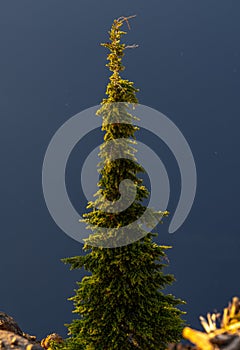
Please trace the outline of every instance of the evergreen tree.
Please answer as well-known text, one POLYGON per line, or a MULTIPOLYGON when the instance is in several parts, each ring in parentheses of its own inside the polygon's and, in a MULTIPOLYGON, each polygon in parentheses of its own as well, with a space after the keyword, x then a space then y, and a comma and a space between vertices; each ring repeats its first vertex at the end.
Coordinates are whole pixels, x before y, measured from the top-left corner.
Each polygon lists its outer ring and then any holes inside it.
MULTIPOLYGON (((170 294, 165 295, 162 291, 166 286, 172 284, 174 278, 171 274, 163 274, 164 262, 166 255, 165 251, 170 247, 157 245, 153 240, 155 234, 144 231, 141 223, 134 224, 142 215, 147 208, 142 204, 144 198, 148 198, 149 193, 137 174, 145 171, 135 160, 133 145, 136 141, 135 133, 138 129, 133 123, 135 118, 128 110, 130 104, 134 107, 138 102, 136 95, 137 90, 131 81, 121 78, 120 72, 124 70, 122 59, 127 46, 120 41, 123 34, 127 34, 121 28, 124 22, 128 22, 128 18, 121 17, 115 20, 109 33, 111 42, 101 44, 110 50, 107 65, 112 73, 106 92, 108 97, 103 100, 97 114, 103 118, 102 128, 105 132, 104 139, 100 152, 101 162, 100 178, 96 201, 88 204, 90 211, 84 215, 84 220, 92 231, 84 246, 87 255, 62 259, 66 263, 71 263, 71 269, 84 269, 91 272, 91 276, 85 276, 78 284, 75 296, 70 298, 74 303, 75 308, 73 312, 79 316, 68 325, 69 337, 64 346, 69 349, 102 350, 155 349, 165 349, 167 343, 180 341, 183 324, 181 317, 183 313, 176 306, 184 302, 170 294), (136 197, 130 206, 119 212, 111 211, 112 204, 120 199, 119 184, 125 179, 130 179, 135 185, 134 189, 128 182, 125 188, 130 196, 135 193, 136 197), (111 154, 118 152, 120 147, 122 156, 115 160, 109 159, 108 141, 120 139, 124 142, 111 148, 111 154), (134 241, 132 236, 133 230, 128 231, 127 225, 131 224, 135 225, 134 237, 140 237, 134 241), (102 228, 109 228, 108 233, 103 233, 102 228), (118 229, 122 227, 126 227, 122 234, 118 229)), ((145 223, 151 224, 155 220, 167 215, 167 212, 159 212, 149 211, 145 223)))

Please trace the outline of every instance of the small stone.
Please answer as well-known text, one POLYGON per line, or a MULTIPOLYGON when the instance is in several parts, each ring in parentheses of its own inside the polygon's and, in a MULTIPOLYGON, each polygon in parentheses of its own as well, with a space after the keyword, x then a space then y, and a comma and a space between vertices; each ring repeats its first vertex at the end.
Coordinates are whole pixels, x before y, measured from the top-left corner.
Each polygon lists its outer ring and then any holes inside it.
POLYGON ((11 345, 17 345, 18 343, 18 341, 16 337, 13 337, 11 340, 11 345))
POLYGON ((14 319, 10 316, 5 313, 0 311, 0 330, 4 330, 12 332, 19 335, 22 335, 23 333, 22 331, 14 319))
POLYGON ((30 344, 26 346, 26 350, 33 350, 33 346, 34 345, 30 344))
POLYGON ((26 346, 26 350, 41 350, 42 348, 40 345, 36 344, 29 344, 26 346))
POLYGON ((41 343, 41 347, 42 347, 47 350, 48 349, 50 348, 50 342, 53 341, 57 343, 61 343, 63 342, 63 338, 58 334, 57 333, 53 333, 49 335, 46 338, 42 339, 41 343))

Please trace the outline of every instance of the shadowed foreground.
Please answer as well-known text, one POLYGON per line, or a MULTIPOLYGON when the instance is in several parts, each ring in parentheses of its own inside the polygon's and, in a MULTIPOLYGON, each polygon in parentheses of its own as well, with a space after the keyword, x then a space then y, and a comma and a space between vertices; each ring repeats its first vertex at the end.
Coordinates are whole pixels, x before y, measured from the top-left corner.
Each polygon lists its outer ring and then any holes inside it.
MULTIPOLYGON (((205 332, 197 331, 186 326, 183 331, 183 337, 196 345, 170 344, 166 350, 240 350, 240 298, 234 297, 228 307, 224 308, 222 315, 214 313, 212 314, 208 313, 206 319, 200 315, 200 320, 205 332)), ((23 332, 13 318, 2 312, 0 312, 0 349, 7 350, 50 350, 52 344, 54 349, 61 348, 61 346, 64 342, 62 338, 55 333, 49 335, 40 341, 36 340, 36 337, 23 332)))

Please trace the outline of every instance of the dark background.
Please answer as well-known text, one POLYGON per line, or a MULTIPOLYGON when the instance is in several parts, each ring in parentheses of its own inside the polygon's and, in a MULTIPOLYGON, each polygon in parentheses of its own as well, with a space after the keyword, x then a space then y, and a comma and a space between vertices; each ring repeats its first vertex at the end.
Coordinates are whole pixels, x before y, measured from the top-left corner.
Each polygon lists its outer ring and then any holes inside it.
MULTIPOLYGON (((239 252, 240 141, 239 137, 240 39, 240 2, 236 0, 189 0, 127 1, 57 0, 25 1, 0 0, 0 115, 1 119, 0 138, 1 162, 0 200, 1 212, 0 309, 16 319, 24 331, 41 338, 54 331, 66 336, 64 324, 72 320, 72 303, 66 299, 74 294, 75 282, 83 275, 77 271, 71 271, 61 262, 60 258, 82 254, 82 245, 70 238, 57 227, 46 208, 41 188, 41 172, 44 155, 51 138, 57 129, 72 116, 84 109, 98 104, 104 96, 109 73, 105 66, 107 50, 98 44, 108 40, 107 32, 114 18, 125 15, 137 14, 137 18, 131 20, 131 30, 124 39, 128 44, 139 43, 139 49, 128 51, 124 61, 127 68, 122 76, 134 82, 140 88, 139 101, 164 113, 178 126, 188 141, 195 158, 198 175, 198 186, 196 198, 191 212, 184 224, 174 235, 167 234, 170 218, 160 227, 158 243, 173 245, 173 249, 169 251, 170 265, 167 271, 173 273, 178 281, 168 290, 188 302, 183 308, 187 312, 186 319, 192 326, 199 328, 198 316, 214 309, 221 311, 231 298, 240 293, 239 268, 240 259, 239 252)), ((169 173, 172 191, 169 209, 173 214, 178 200, 180 183, 176 162, 170 152, 163 147, 161 141, 142 131, 141 138, 161 156, 169 173)), ((69 163, 67 182, 72 200, 79 209, 85 205, 85 200, 80 194, 80 163, 87 145, 92 151, 91 138, 86 143, 74 151, 69 163)), ((100 133, 95 135, 101 141, 100 133)))

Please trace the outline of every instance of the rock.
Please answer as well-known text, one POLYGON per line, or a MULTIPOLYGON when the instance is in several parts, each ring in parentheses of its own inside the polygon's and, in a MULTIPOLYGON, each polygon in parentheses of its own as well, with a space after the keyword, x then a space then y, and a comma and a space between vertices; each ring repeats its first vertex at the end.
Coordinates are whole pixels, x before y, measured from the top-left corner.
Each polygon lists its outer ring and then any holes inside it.
POLYGON ((19 326, 18 325, 12 317, 3 312, 0 312, 0 330, 5 330, 11 332, 12 332, 19 335, 23 335, 23 333, 19 326))
POLYGON ((57 333, 53 333, 49 335, 46 338, 42 339, 41 344, 41 346, 45 349, 47 349, 51 348, 51 341, 53 341, 57 343, 61 343, 63 342, 63 338, 59 335, 57 333))
POLYGON ((3 330, 8 331, 21 336, 25 337, 28 341, 32 342, 36 342, 36 337, 23 332, 18 325, 14 319, 10 316, 3 312, 0 312, 0 330, 3 330))
POLYGON ((0 330, 0 349, 3 350, 43 350, 43 348, 37 343, 33 343, 21 335, 5 330, 0 330))
POLYGON ((40 342, 36 340, 36 337, 25 333, 22 331, 14 319, 10 316, 3 312, 0 312, 0 350, 30 350, 40 350, 49 349, 51 341, 55 341, 57 343, 62 343, 64 340, 59 334, 53 333, 49 335, 40 342))

